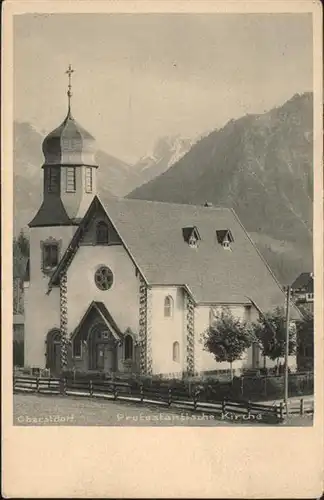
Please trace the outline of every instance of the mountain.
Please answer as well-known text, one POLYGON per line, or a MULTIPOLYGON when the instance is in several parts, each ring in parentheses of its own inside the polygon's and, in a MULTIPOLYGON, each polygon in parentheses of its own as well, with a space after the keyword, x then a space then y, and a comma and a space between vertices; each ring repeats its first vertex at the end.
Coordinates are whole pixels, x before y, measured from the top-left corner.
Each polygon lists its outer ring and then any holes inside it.
POLYGON ((219 130, 215 130, 195 144, 188 153, 161 175, 132 191, 127 197, 178 203, 202 204, 208 201, 217 206, 233 207, 246 229, 251 233, 260 251, 268 261, 281 281, 289 282, 294 279, 299 272, 310 270, 312 266, 312 248, 313 142, 313 97, 310 92, 294 97, 281 106, 259 115, 247 115, 237 120, 232 120, 219 130))
POLYGON ((17 234, 21 228, 26 226, 39 207, 42 200, 42 175, 41 166, 43 162, 43 157, 41 147, 43 138, 42 134, 28 123, 19 123, 15 122, 14 125, 13 178, 14 214, 14 232, 17 234))
POLYGON ((136 184, 131 188, 134 189, 143 184, 148 182, 163 173, 179 160, 189 151, 193 144, 192 140, 188 138, 183 138, 179 135, 173 136, 166 136, 159 139, 154 146, 152 153, 143 157, 134 165, 133 169, 137 176, 137 180, 134 180, 136 184))
MULTIPOLYGON (((20 229, 26 226, 39 207, 42 200, 43 179, 41 167, 43 163, 43 156, 41 146, 45 136, 28 123, 14 122, 14 153, 13 157, 14 169, 14 232, 18 233, 20 229)), ((96 153, 96 159, 99 166, 98 173, 98 180, 99 192, 106 196, 122 196, 128 192, 133 185, 131 182, 133 177, 137 177, 135 173, 133 174, 132 167, 123 161, 112 156, 101 150, 96 153)))

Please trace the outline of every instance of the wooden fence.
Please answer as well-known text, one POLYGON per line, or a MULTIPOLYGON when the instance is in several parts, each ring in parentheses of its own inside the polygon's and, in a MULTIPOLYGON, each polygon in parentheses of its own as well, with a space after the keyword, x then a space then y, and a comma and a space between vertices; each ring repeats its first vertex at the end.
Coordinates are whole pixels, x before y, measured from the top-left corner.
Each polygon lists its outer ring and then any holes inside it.
MULTIPOLYGON (((170 408, 184 409, 218 415, 221 419, 230 420, 258 421, 262 423, 278 423, 284 420, 286 416, 284 404, 273 405, 262 403, 255 403, 239 400, 230 400, 226 398, 218 402, 210 402, 200 399, 198 394, 191 394, 185 390, 169 387, 163 387, 157 388, 144 386, 132 387, 128 382, 103 380, 76 380, 63 378, 20 376, 14 376, 14 393, 32 393, 71 396, 81 396, 101 398, 113 401, 140 403, 170 408)), ((292 405, 288 411, 300 414, 313 413, 313 405, 301 399, 297 404, 292 405)))

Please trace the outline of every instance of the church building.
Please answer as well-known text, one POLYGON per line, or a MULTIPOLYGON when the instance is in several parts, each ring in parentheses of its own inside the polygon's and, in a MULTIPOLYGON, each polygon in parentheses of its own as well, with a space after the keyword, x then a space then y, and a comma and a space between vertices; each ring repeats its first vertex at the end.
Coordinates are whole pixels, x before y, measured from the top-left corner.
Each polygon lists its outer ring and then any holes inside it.
MULTIPOLYGON (((95 139, 73 118, 71 110, 71 88, 69 84, 67 115, 63 122, 43 140, 43 202, 30 224, 30 260, 25 281, 25 366, 37 368, 49 368, 53 374, 65 368, 87 371, 124 372, 172 375, 184 373, 190 374, 229 369, 228 363, 217 363, 212 355, 203 349, 201 337, 222 307, 227 307, 236 316, 253 322, 261 314, 285 305, 285 294, 268 266, 258 251, 233 210, 206 205, 198 206, 115 198, 103 199, 98 195, 95 139)), ((233 368, 257 368, 264 365, 258 347, 253 345, 242 359, 233 363, 233 368)))

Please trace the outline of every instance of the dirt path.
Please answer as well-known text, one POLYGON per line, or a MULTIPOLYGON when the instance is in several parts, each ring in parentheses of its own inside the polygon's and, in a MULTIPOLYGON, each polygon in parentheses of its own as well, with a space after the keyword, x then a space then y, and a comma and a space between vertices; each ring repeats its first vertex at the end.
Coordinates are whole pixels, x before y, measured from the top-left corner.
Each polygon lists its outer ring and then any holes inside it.
MULTIPOLYGON (((92 426, 197 426, 201 427, 216 426, 251 425, 251 423, 242 419, 235 422, 227 419, 203 413, 194 413, 188 410, 172 409, 144 406, 138 404, 107 401, 85 397, 69 396, 52 396, 28 394, 15 394, 13 400, 14 413, 13 418, 14 425, 29 425, 92 426)), ((308 417, 297 417, 284 424, 291 426, 307 426, 312 425, 312 419, 308 417)), ((261 423, 253 422, 253 426, 265 426, 261 423)))

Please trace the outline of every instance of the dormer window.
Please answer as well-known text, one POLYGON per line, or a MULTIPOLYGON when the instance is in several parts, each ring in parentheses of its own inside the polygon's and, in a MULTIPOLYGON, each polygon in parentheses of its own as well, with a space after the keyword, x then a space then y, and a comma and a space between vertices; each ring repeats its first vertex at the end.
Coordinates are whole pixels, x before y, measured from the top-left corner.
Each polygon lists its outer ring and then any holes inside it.
POLYGON ((234 241, 233 235, 229 229, 225 229, 227 230, 218 230, 216 231, 216 235, 218 243, 222 245, 223 248, 229 250, 231 249, 231 245, 234 241))
POLYGON ((198 244, 198 242, 197 238, 193 235, 192 235, 189 240, 189 246, 193 248, 197 248, 198 244))
POLYGON ((197 248, 200 240, 201 240, 198 230, 196 226, 191 226, 193 227, 187 227, 182 229, 184 241, 192 248, 197 248))

